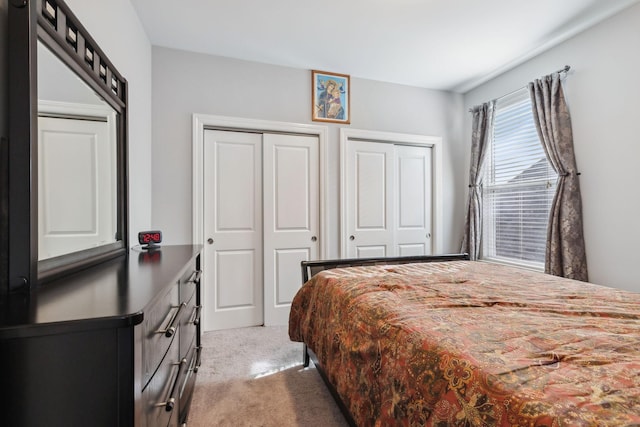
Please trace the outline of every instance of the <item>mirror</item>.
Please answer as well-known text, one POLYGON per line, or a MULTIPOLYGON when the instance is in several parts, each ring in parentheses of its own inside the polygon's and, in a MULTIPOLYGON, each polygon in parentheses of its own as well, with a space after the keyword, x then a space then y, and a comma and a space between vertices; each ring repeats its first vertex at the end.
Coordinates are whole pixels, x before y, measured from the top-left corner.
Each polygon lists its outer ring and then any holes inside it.
POLYGON ((117 224, 117 169, 115 160, 117 152, 116 112, 99 96, 56 57, 42 42, 38 41, 38 257, 40 261, 116 242, 117 224))
POLYGON ((46 282, 126 253, 128 249, 126 132, 127 114, 127 83, 86 30, 62 0, 12 1, 9 10, 9 80, 10 124, 8 204, 9 253, 8 260, 8 292, 28 291, 46 282))

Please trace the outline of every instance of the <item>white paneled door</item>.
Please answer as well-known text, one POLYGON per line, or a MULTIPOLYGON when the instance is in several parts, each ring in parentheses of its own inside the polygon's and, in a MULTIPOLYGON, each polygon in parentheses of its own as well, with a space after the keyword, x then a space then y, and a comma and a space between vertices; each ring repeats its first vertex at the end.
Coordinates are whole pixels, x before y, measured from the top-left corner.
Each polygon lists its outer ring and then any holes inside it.
POLYGON ((411 146, 389 143, 359 140, 346 140, 343 184, 344 198, 343 227, 344 233, 342 237, 346 251, 345 256, 355 258, 394 256, 427 255, 432 253, 431 236, 432 189, 431 146, 411 146))
POLYGON ((394 176, 393 172, 394 156, 394 145, 362 141, 349 141, 347 149, 346 198, 346 232, 348 236, 347 247, 347 257, 354 258, 380 257, 389 256, 393 253, 393 221, 394 209, 393 200, 394 176))
POLYGON ((395 217, 395 255, 399 256, 432 255, 431 235, 432 219, 432 151, 431 147, 417 146, 394 145, 395 153, 395 217))
POLYGON ((290 303, 300 285, 300 261, 316 258, 318 249, 318 208, 319 194, 318 137, 205 130, 204 135, 204 267, 207 271, 204 282, 205 331, 260 325, 287 324, 290 303))
POLYGON ((263 298, 262 275, 263 264, 262 237, 262 138, 259 134, 206 130, 204 137, 204 218, 205 247, 204 255, 207 272, 204 289, 205 330, 223 329, 259 325, 263 323, 263 298))
POLYGON ((110 129, 107 121, 97 120, 54 117, 38 117, 38 155, 40 166, 38 189, 39 228, 38 255, 40 260, 54 257, 87 248, 114 242, 117 227, 115 211, 111 208, 114 204, 117 183, 113 165, 115 161, 115 146, 111 144, 110 129))
POLYGON ((318 138, 311 136, 264 134, 263 138, 264 160, 264 277, 265 325, 287 324, 291 301, 301 285, 300 261, 318 258, 319 189, 318 138))

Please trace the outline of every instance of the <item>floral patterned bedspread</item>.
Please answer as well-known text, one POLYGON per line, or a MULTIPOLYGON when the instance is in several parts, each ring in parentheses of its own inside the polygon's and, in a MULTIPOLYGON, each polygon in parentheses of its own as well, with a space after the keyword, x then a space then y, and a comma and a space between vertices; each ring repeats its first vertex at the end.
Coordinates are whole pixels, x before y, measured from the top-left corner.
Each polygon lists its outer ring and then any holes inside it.
POLYGON ((315 354, 359 426, 621 426, 640 425, 640 294, 482 262, 454 261, 439 263, 344 268, 324 271, 315 276, 300 289, 292 304, 289 326, 289 337, 295 341, 305 341, 315 354))

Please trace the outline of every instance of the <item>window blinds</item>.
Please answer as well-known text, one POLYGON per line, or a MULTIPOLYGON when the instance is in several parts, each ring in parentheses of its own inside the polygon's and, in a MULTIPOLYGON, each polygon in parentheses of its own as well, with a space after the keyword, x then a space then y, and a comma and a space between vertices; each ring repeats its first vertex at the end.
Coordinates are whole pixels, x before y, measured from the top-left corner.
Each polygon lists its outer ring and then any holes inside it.
POLYGON ((533 119, 532 108, 528 92, 525 88, 497 101, 492 135, 485 165, 483 188, 483 249, 482 258, 525 265, 536 268, 543 268, 544 264, 547 228, 550 208, 555 192, 557 176, 547 159, 537 133, 533 119))

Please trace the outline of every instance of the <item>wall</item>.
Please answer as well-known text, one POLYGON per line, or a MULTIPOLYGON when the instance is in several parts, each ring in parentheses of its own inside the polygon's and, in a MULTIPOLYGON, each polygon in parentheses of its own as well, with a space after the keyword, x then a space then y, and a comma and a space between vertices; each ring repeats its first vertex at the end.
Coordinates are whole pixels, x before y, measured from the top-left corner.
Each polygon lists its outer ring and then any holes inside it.
POLYGON ((46 47, 43 43, 38 43, 38 69, 46 72, 37 72, 38 97, 39 101, 48 101, 83 104, 88 105, 106 105, 104 99, 98 95, 91 87, 79 79, 75 73, 46 47))
MULTIPOLYGON (((310 120, 311 92, 309 70, 289 68, 194 53, 153 46, 153 226, 163 230, 163 237, 167 243, 190 243, 192 238, 192 189, 191 180, 192 114, 196 113, 299 123, 315 123, 310 120)), ((351 77, 351 128, 442 136, 444 148, 444 246, 446 251, 459 251, 461 219, 457 213, 463 211, 456 203, 462 198, 455 195, 455 190, 466 186, 454 172, 453 165, 461 161, 460 142, 462 96, 449 93, 359 79, 351 77)), ((328 185, 330 198, 327 202, 330 257, 338 257, 339 145, 339 125, 329 124, 328 185)))
MULTIPOLYGON (((637 279, 637 244, 640 240, 640 227, 637 220, 640 209, 640 198, 637 186, 640 181, 640 101, 640 87, 637 83, 640 66, 640 5, 636 5, 471 91, 464 95, 464 112, 470 107, 513 91, 533 80, 561 68, 566 64, 572 67, 564 86, 572 118, 576 158, 581 175, 580 179, 584 212, 584 226, 590 281, 611 286, 640 292, 640 283, 637 279)), ((470 159, 467 152, 465 161, 460 164, 459 174, 466 173, 470 159)), ((470 135, 470 114, 465 117, 465 135, 470 135)))

